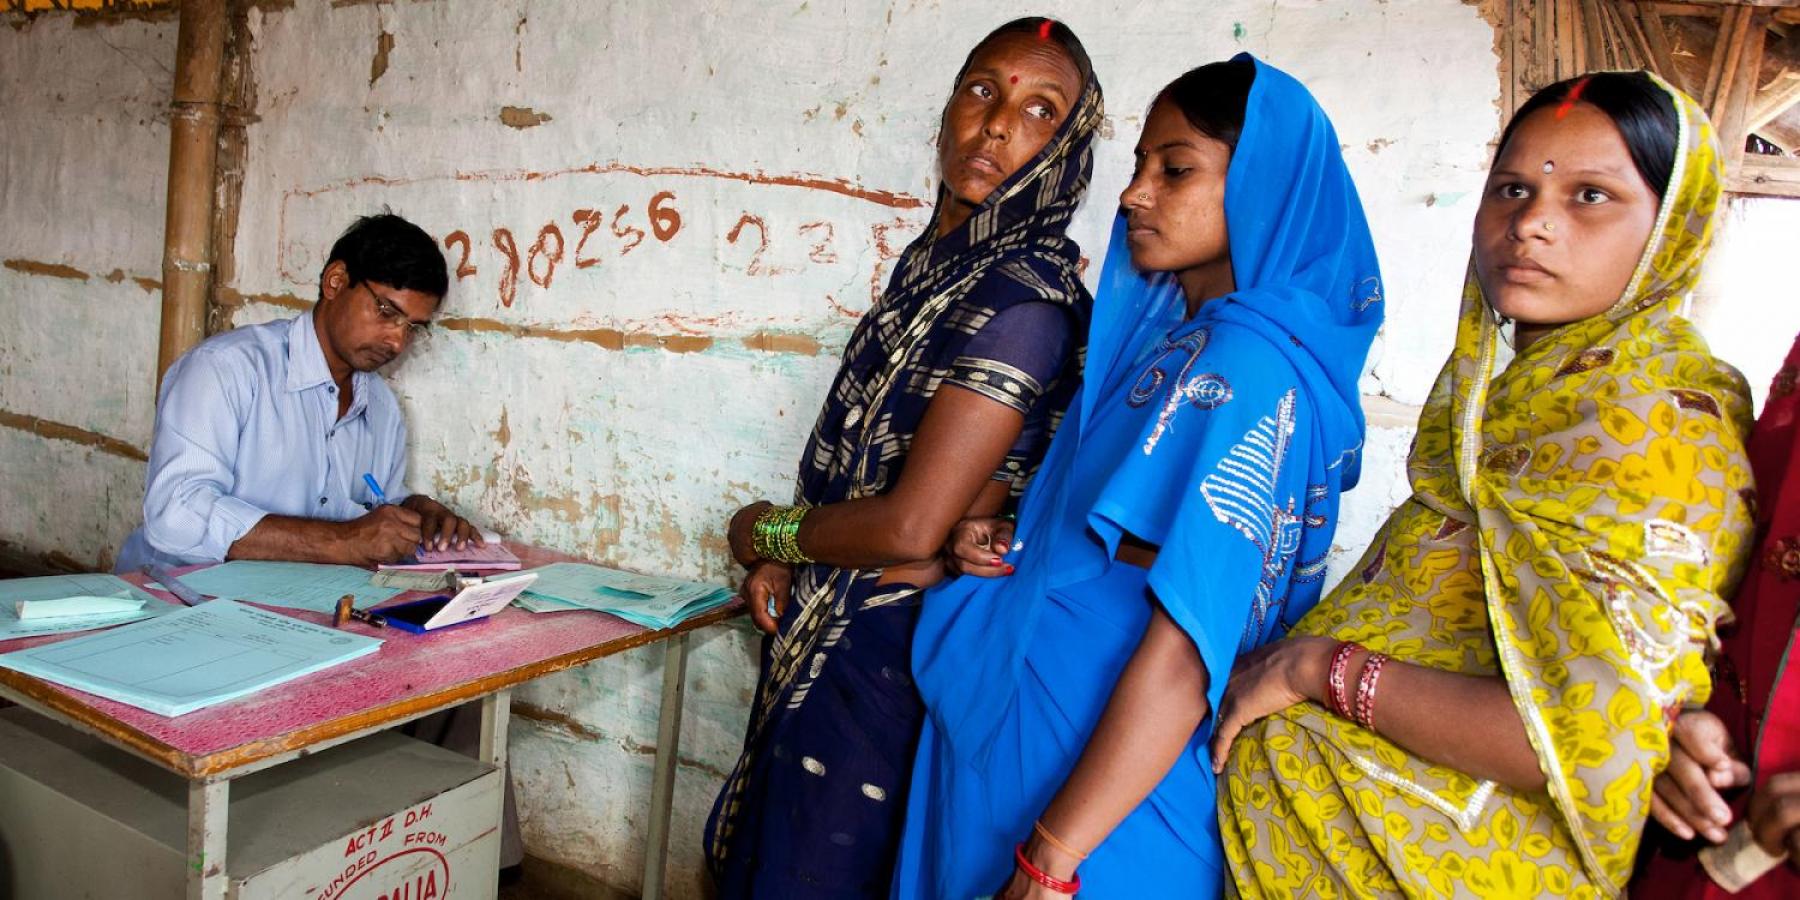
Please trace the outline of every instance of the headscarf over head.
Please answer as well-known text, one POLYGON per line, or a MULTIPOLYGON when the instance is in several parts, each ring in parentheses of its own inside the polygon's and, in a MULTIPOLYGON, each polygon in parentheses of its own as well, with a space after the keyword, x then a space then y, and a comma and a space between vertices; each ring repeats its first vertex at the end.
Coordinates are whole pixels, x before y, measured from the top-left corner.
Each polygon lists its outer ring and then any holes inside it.
POLYGON ((1224 207, 1236 288, 1184 320, 1185 300, 1172 275, 1139 273, 1131 264, 1124 215, 1117 218, 1105 261, 1080 397, 1025 497, 1018 524, 1017 574, 999 581, 965 577, 934 590, 925 603, 915 647, 915 675, 937 722, 961 757, 981 759, 1015 697, 1025 648, 1050 590, 1095 577, 1109 565, 1126 533, 1160 547, 1147 579, 1159 602, 1196 643, 1211 675, 1208 695, 1215 709, 1237 652, 1274 638, 1317 601, 1341 489, 1354 483, 1364 427, 1356 383, 1383 314, 1379 265, 1363 211, 1331 122, 1304 86, 1280 70, 1240 53, 1255 69, 1239 140, 1227 173, 1224 207), (1081 452, 1101 431, 1106 405, 1157 403, 1125 462, 1081 452))
POLYGON ((1711 356, 1695 328, 1679 315, 1711 243, 1724 175, 1711 123, 1693 99, 1657 78, 1673 103, 1679 125, 1673 173, 1634 275, 1618 300, 1602 314, 1561 326, 1535 342, 1495 376, 1501 328, 1470 265, 1464 286, 1455 346, 1424 408, 1408 468, 1417 501, 1446 515, 1446 532, 1474 525, 1489 618, 1505 679, 1548 780, 1548 791, 1595 882, 1619 891, 1629 877, 1655 774, 1666 765, 1669 720, 1683 705, 1703 703, 1711 687, 1704 657, 1748 549, 1750 477, 1742 441, 1749 424, 1749 397, 1741 376, 1711 356))
MULTIPOLYGON (((1010 307, 1029 302, 1051 303, 1069 312, 1073 349, 1063 374, 1041 402, 1058 411, 1068 405, 1079 381, 1080 336, 1085 332, 1093 300, 1079 277, 1080 248, 1064 234, 1092 176, 1092 139, 1103 114, 1100 84, 1089 71, 1071 111, 1039 153, 994 189, 963 226, 939 237, 938 222, 950 200, 947 187, 940 189, 938 206, 925 230, 902 254, 884 295, 859 323, 801 458, 796 499, 805 505, 819 505, 884 494, 894 486, 916 427, 940 379, 979 327, 1010 307)), ((799 609, 775 638, 755 715, 760 719, 791 689, 803 664, 811 658, 829 621, 855 615, 864 593, 850 589, 856 582, 877 577, 880 570, 851 570, 811 564, 797 569, 792 595, 799 609)), ((958 84, 984 42, 972 50, 953 83, 958 84)))
MULTIPOLYGON (((1068 309, 1075 335, 1084 333, 1093 300, 1079 279, 1080 248, 1064 234, 1091 181, 1093 136, 1104 114, 1099 82, 1090 70, 1069 114, 1040 152, 995 188, 964 224, 939 237, 938 223, 953 200, 946 185, 940 186, 936 208, 923 233, 903 252, 880 300, 860 321, 847 346, 843 362, 801 459, 797 500, 812 506, 884 493, 899 469, 888 450, 896 436, 888 425, 899 405, 924 402, 904 388, 954 357, 973 332, 969 321, 951 321, 958 314, 984 322, 1020 302, 1046 302, 1068 309), (976 285, 984 286, 978 310, 961 310, 976 285), (995 277, 1011 283, 1003 290, 993 282, 995 277)), ((1061 408, 1075 389, 1075 377, 1060 379, 1059 395, 1049 398, 1061 408)), ((953 82, 953 92, 988 39, 972 49, 953 82)))

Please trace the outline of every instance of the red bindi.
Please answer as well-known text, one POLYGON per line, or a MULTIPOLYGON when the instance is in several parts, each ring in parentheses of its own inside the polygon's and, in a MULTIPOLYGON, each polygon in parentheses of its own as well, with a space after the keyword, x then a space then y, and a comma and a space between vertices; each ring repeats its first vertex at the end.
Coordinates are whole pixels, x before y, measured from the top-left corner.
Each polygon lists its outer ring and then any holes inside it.
POLYGON ((1050 37, 1051 30, 1054 23, 1049 20, 1040 23, 1038 30, 1038 38, 1041 40, 1048 40, 1050 37))
POLYGON ((1578 101, 1589 81, 1589 77, 1583 77, 1572 86, 1564 99, 1555 112, 1555 118, 1559 120, 1563 119, 1578 101))
POLYGON ((1010 78, 1010 84, 1017 84, 1020 78, 1016 75, 1012 75, 1010 78))

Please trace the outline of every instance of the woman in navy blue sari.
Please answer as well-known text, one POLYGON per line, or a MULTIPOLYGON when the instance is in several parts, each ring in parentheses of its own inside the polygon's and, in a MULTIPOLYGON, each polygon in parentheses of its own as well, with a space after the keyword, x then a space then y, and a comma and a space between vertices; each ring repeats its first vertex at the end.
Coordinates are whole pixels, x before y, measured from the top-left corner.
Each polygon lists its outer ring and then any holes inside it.
POLYGON ((1015 530, 998 519, 963 523, 952 547, 966 574, 927 593, 916 635, 915 674, 929 714, 917 757, 894 895, 908 898, 1029 897, 1206 897, 1220 894, 1223 873, 1212 772, 1206 752, 1213 716, 1236 654, 1278 636, 1317 600, 1341 491, 1356 483, 1363 428, 1357 381, 1382 315, 1379 269, 1363 212, 1329 120, 1303 86, 1278 69, 1244 56, 1194 70, 1166 87, 1151 108, 1101 276, 1082 389, 1022 504, 1015 530), (989 547, 1009 549, 995 567, 989 547))
POLYGON ((1100 90, 1079 42, 1066 27, 1046 19, 1024 19, 1003 26, 978 44, 957 76, 938 142, 943 182, 933 221, 901 257, 884 295, 857 326, 801 461, 795 506, 751 504, 734 516, 729 530, 734 555, 751 570, 743 589, 758 627, 769 633, 744 751, 715 805, 706 835, 709 862, 721 897, 816 898, 880 897, 888 893, 922 707, 908 672, 920 589, 943 577, 936 553, 959 518, 1000 513, 1023 488, 1074 390, 1091 299, 1078 277, 1079 249, 1063 233, 1089 182, 1092 134, 1101 117, 1100 90))

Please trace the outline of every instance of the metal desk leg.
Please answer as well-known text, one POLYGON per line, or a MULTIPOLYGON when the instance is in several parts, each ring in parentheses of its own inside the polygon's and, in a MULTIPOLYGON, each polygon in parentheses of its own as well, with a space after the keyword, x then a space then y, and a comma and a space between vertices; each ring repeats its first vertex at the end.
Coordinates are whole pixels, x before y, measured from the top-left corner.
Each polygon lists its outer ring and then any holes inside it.
POLYGON ((229 882, 226 869, 229 780, 207 782, 190 780, 188 794, 188 857, 187 900, 225 900, 229 882))
POLYGON ((643 900, 660 900, 663 895, 674 784, 677 764, 682 709, 685 690, 686 651, 689 635, 685 632, 665 641, 664 675, 658 725, 658 739, 654 765, 649 831, 645 852, 645 868, 642 893, 643 900))
POLYGON ((502 690, 482 698, 479 760, 505 769, 507 761, 507 738, 510 708, 510 690, 502 690))

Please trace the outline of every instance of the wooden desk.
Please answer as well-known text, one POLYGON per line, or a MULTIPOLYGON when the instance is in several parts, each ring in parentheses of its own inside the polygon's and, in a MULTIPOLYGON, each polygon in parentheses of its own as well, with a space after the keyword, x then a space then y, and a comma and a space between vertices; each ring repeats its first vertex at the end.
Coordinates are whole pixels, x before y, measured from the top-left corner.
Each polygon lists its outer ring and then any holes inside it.
MULTIPOLYGON (((533 614, 511 606, 485 621, 424 635, 351 623, 346 629, 385 639, 377 653, 241 698, 173 719, 0 668, 0 696, 160 765, 189 780, 188 823, 189 898, 223 900, 226 888, 226 813, 231 779, 477 699, 482 702, 482 761, 504 766, 511 688, 532 679, 647 644, 663 642, 665 670, 658 728, 643 897, 659 898, 662 893, 685 677, 687 634, 743 613, 742 602, 737 601, 664 631, 653 631, 606 614, 584 611, 533 614)), ((528 568, 574 558, 539 548, 509 544, 528 568)), ((0 641, 0 654, 65 639, 75 635, 52 635, 0 641)), ((269 610, 328 626, 330 616, 280 607, 269 610)), ((424 596, 407 592, 388 603, 424 596)))

